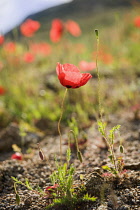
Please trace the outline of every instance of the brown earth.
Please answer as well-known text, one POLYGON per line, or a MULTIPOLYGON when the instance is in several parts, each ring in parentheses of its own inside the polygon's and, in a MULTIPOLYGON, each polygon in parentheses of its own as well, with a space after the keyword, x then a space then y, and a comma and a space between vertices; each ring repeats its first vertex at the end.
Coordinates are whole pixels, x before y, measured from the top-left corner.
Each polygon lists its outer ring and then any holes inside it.
MULTIPOLYGON (((92 209, 125 210, 138 210, 140 206, 140 143, 140 120, 133 120, 133 113, 121 113, 114 116, 110 116, 108 121, 110 121, 109 128, 119 123, 121 126, 121 135, 123 139, 123 144, 125 151, 123 155, 125 172, 118 178, 111 176, 103 176, 104 170, 100 167, 109 163, 107 156, 107 149, 97 129, 97 124, 93 121, 91 126, 85 130, 88 137, 88 140, 82 151, 83 153, 83 164, 79 162, 74 151, 72 153, 72 161, 76 168, 76 172, 74 178, 76 186, 80 186, 82 182, 86 188, 86 192, 90 195, 98 198, 95 202, 80 202, 75 205, 75 207, 69 207, 65 205, 57 206, 49 209, 82 209, 80 210, 88 209, 88 210, 92 209), (81 173, 83 176, 83 181, 80 180, 81 173)), ((16 160, 9 159, 14 152, 9 149, 14 142, 18 144, 21 140, 18 131, 18 127, 13 124, 0 132, 0 144, 1 148, 0 165, 0 210, 9 209, 28 209, 32 210, 39 209, 44 209, 48 204, 46 198, 39 197, 36 193, 28 190, 23 185, 18 185, 17 189, 21 199, 20 205, 17 205, 11 176, 13 176, 24 182, 25 178, 28 178, 31 185, 34 186, 39 185, 43 190, 47 186, 51 185, 49 178, 49 176, 54 169, 54 154, 58 154, 59 158, 59 136, 43 136, 29 133, 26 138, 26 142, 23 151, 27 148, 32 148, 32 153, 24 155, 24 160, 20 161, 16 160), (37 143, 40 141, 40 145, 48 161, 42 161, 39 159, 37 143)), ((66 141, 67 137, 64 133, 63 138, 63 158, 65 161, 65 153, 67 148, 66 141)), ((114 147, 118 148, 119 142, 117 138, 114 147)), ((116 148, 116 155, 119 156, 119 152, 116 148)), ((67 133, 67 131, 63 132, 67 133)))

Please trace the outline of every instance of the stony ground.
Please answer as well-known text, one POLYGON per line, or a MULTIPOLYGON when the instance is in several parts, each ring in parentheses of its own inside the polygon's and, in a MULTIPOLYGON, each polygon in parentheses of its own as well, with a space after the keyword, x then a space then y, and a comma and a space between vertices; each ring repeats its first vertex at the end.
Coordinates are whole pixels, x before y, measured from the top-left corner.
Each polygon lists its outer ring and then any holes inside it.
MULTIPOLYGON (((75 207, 71 208, 67 206, 56 206, 50 209, 59 210, 75 209, 88 210, 92 209, 103 210, 136 210, 140 209, 140 120, 134 120, 132 113, 127 112, 112 116, 110 116, 108 120, 110 127, 120 123, 121 127, 121 134, 125 151, 123 156, 125 164, 124 166, 125 172, 118 178, 110 176, 103 176, 104 171, 101 168, 102 165, 108 164, 107 151, 106 146, 97 130, 97 124, 93 121, 91 126, 85 130, 89 139, 83 149, 83 163, 79 163, 73 150, 72 154, 72 161, 76 168, 75 178, 74 176, 76 186, 80 185, 80 174, 84 175, 82 181, 89 195, 97 197, 96 202, 88 202, 78 203, 75 207)), ((28 178, 31 185, 34 186, 39 185, 43 190, 47 186, 51 185, 49 177, 54 168, 54 154, 59 154, 59 136, 44 136, 37 134, 33 134, 29 133, 25 142, 25 148, 32 148, 32 153, 24 156, 24 160, 20 161, 16 160, 11 160, 10 158, 13 153, 10 148, 13 143, 19 144, 21 140, 17 126, 12 124, 5 129, 1 130, 0 135, 0 148, 1 152, 0 159, 0 210, 8 209, 11 210, 17 209, 22 210, 31 210, 44 209, 48 204, 48 199, 37 196, 37 193, 27 190, 26 187, 19 185, 17 189, 21 199, 20 205, 17 205, 11 176, 13 176, 24 182, 25 178, 28 178), (40 145, 45 155, 47 160, 41 161, 38 154, 38 148, 36 143, 40 141, 40 145)), ((65 152, 67 148, 65 141, 67 137, 64 133, 63 138, 63 158, 65 161, 65 152)), ((116 140, 114 148, 118 148, 119 143, 117 139, 116 140)), ((115 154, 120 155, 117 149, 115 154)))

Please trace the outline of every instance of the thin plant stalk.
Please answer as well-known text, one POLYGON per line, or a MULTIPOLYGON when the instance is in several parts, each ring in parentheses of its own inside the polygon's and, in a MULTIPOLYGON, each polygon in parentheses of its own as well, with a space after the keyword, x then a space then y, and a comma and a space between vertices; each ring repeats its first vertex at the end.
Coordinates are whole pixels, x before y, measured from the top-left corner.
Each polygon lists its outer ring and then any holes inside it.
MULTIPOLYGON (((100 74, 98 66, 98 62, 99 48, 99 36, 98 29, 95 29, 96 38, 97 42, 96 49, 97 53, 96 51, 96 69, 98 81, 98 96, 99 112, 99 118, 103 126, 102 108, 101 99, 101 93, 100 78, 100 74)), ((106 134, 106 132, 105 128, 103 128, 104 132, 104 138, 105 142, 109 149, 112 156, 113 165, 114 165, 116 171, 118 171, 117 165, 116 162, 116 157, 115 157, 113 145, 110 144, 108 138, 106 134)))
POLYGON ((63 99, 61 105, 61 112, 60 117, 58 123, 58 131, 60 138, 60 159, 62 162, 62 136, 60 126, 63 114, 64 108, 64 102, 66 97, 67 91, 68 90, 66 87, 63 99))
POLYGON ((100 88, 101 90, 100 83, 100 74, 98 66, 98 62, 99 48, 99 36, 98 31, 99 30, 95 29, 96 39, 97 39, 96 52, 96 69, 98 81, 98 97, 99 111, 99 117, 101 121, 102 122, 103 122, 102 117, 102 113, 101 98, 100 97, 101 93, 100 88))
MULTIPOLYGON (((103 125, 102 109, 101 98, 101 87, 100 74, 98 66, 98 62, 99 50, 99 34, 98 29, 95 29, 96 38, 97 42, 96 47, 96 70, 98 81, 98 97, 99 111, 99 118, 101 121, 103 125)), ((105 144, 109 147, 110 146, 106 138, 104 140, 105 144)), ((106 133, 105 129, 104 128, 104 133, 106 133)))

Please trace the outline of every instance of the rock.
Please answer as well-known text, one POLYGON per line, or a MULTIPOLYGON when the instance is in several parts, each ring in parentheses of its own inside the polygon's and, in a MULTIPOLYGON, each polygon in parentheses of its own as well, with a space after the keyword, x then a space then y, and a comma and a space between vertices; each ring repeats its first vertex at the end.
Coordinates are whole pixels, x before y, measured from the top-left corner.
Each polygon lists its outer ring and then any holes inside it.
POLYGON ((99 176, 101 175, 96 172, 93 173, 91 173, 87 179, 87 180, 85 184, 86 189, 89 195, 94 196, 100 197, 101 195, 101 189, 103 189, 103 177, 99 176))
POLYGON ((26 132, 26 136, 24 138, 24 143, 23 141, 21 136, 20 136, 18 124, 17 126, 15 123, 11 123, 7 128, 3 129, 0 133, 0 152, 6 152, 14 150, 12 149, 12 145, 15 144, 19 146, 20 147, 25 146, 29 146, 31 144, 35 144, 39 142, 43 137, 43 135, 39 135, 35 133, 31 132, 26 132))
POLYGON ((0 152, 5 151, 10 151, 12 148, 12 144, 17 144, 18 146, 21 141, 21 138, 19 134, 19 129, 17 125, 15 124, 10 124, 7 128, 3 129, 0 134, 0 152))

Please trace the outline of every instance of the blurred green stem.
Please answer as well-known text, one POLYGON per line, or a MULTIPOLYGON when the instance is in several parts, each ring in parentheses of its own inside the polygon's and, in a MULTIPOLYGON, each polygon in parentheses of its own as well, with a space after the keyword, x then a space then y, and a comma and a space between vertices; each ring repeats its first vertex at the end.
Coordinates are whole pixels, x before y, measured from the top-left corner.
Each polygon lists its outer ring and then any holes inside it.
POLYGON ((101 98, 100 97, 101 93, 100 88, 101 90, 100 85, 100 75, 98 67, 98 63, 99 49, 99 36, 98 29, 95 29, 96 39, 97 39, 96 54, 96 69, 98 80, 98 97, 99 111, 99 116, 101 120, 101 122, 103 122, 102 117, 102 111, 101 102, 101 98))
POLYGON ((58 131, 60 138, 60 159, 62 162, 62 136, 60 128, 60 124, 62 119, 64 108, 64 102, 66 97, 67 91, 69 89, 66 88, 63 99, 61 105, 61 112, 60 117, 58 123, 58 131))

